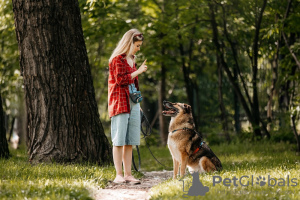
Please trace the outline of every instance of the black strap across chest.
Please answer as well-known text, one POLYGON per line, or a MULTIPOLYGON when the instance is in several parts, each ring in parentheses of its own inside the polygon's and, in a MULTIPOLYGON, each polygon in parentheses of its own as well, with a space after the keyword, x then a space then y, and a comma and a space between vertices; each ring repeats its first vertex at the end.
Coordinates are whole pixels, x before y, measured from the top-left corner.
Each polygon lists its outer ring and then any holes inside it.
POLYGON ((194 132, 202 139, 202 138, 201 134, 194 129, 192 129, 184 127, 185 128, 180 129, 176 129, 171 132, 173 133, 177 131, 181 130, 185 131, 190 130, 194 132))
POLYGON ((193 155, 199 151, 202 147, 202 145, 206 142, 202 141, 202 137, 201 134, 194 129, 192 129, 184 127, 185 128, 180 129, 176 129, 171 132, 173 133, 180 130, 186 131, 189 130, 193 130, 191 131, 196 132, 197 135, 201 138, 201 142, 199 146, 192 154, 193 155))

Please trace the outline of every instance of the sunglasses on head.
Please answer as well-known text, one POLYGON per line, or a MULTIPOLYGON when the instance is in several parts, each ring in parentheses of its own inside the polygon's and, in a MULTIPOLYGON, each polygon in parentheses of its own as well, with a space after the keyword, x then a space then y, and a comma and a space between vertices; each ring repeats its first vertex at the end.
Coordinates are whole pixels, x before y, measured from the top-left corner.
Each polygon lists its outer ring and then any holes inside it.
POLYGON ((134 36, 135 37, 140 37, 144 35, 141 33, 134 36))
POLYGON ((143 41, 143 34, 142 33, 135 35, 133 38, 133 43, 137 41, 143 41))

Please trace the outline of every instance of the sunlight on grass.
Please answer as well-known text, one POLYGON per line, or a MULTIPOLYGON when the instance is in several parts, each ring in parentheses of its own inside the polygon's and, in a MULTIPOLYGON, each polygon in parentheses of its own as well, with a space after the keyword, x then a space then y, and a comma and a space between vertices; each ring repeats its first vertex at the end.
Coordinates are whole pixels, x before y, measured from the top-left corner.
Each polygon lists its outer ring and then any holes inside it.
MULTIPOLYGON (((210 146, 223 163, 223 171, 219 172, 204 174, 200 174, 199 178, 203 185, 209 187, 209 191, 203 196, 188 197, 187 199, 207 199, 211 200, 216 199, 299 199, 300 191, 300 176, 299 172, 300 166, 300 158, 291 149, 291 145, 282 143, 278 144, 270 144, 264 142, 255 144, 235 144, 215 146, 210 146), (227 187, 223 184, 224 178, 231 183, 226 182, 227 187), (215 176, 215 186, 213 184, 215 176), (233 179, 237 179, 234 183, 233 179)), ((151 189, 151 199, 183 199, 183 194, 186 194, 191 185, 192 177, 189 175, 184 178, 186 186, 183 193, 183 185, 182 181, 170 179, 156 186, 151 189), (187 183, 191 184, 187 188, 187 183)))
MULTIPOLYGON (((299 199, 300 191, 300 157, 295 154, 293 145, 286 143, 268 143, 263 141, 255 144, 245 143, 241 143, 223 144, 210 147, 221 160, 223 167, 223 171, 214 173, 200 174, 199 178, 204 186, 209 186, 209 191, 203 196, 190 197, 186 199, 207 199, 211 200, 218 199, 299 199), (231 181, 229 185, 225 186, 223 180, 231 181), (292 179, 297 181, 297 186, 293 186, 292 179), (217 183, 221 177, 222 180, 217 183), (213 184, 215 178, 215 186, 213 184)), ((5 160, 0 160, 0 199, 14 199, 18 200, 25 199, 92 199, 91 197, 94 189, 103 188, 107 185, 109 180, 113 180, 115 173, 114 166, 101 167, 93 164, 71 164, 67 165, 52 163, 54 164, 44 164, 32 165, 27 162, 27 156, 25 150, 11 150, 12 158, 5 160)), ((192 181, 191 175, 187 175, 184 179, 185 183, 185 188, 183 193, 183 182, 178 179, 169 179, 153 187, 150 192, 152 199, 183 199, 182 195, 187 194, 190 187, 188 183, 192 181)), ((147 147, 141 145, 140 150, 142 161, 141 171, 151 171, 172 170, 172 158, 167 147, 162 147, 152 146, 151 150, 158 160, 168 167, 166 168, 157 163, 150 153, 147 147)), ((135 172, 134 177, 141 178, 144 174, 135 172)), ((135 149, 134 153, 137 163, 137 153, 135 149)))
POLYGON ((89 164, 84 165, 74 164, 67 165, 57 164, 44 164, 32 165, 27 162, 26 154, 22 153, 22 150, 16 151, 12 150, 12 158, 5 160, 0 160, 0 199, 23 199, 27 198, 34 199, 92 199, 90 196, 89 188, 94 187, 99 188, 104 188, 107 184, 109 180, 113 179, 115 172, 112 166, 105 167, 89 164))

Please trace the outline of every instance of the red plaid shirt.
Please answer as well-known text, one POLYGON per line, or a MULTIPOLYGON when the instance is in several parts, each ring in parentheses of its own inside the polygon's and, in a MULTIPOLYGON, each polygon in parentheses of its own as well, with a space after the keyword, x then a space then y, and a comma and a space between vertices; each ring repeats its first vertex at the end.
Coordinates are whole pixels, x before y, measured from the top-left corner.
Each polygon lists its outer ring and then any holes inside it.
POLYGON ((134 83, 138 91, 139 89, 138 83, 138 79, 137 75, 134 79, 131 79, 131 73, 132 73, 137 70, 136 67, 136 63, 132 68, 127 62, 125 53, 121 55, 117 56, 113 59, 109 65, 109 69, 108 90, 108 105, 109 117, 110 117, 123 113, 130 113, 129 92, 129 90, 128 85, 134 83))

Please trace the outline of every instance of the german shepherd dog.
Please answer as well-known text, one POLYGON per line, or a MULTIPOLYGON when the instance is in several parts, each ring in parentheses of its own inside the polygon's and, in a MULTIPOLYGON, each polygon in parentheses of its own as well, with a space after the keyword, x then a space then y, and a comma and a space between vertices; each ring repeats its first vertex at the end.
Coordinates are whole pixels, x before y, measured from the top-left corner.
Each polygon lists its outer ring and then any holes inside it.
POLYGON ((172 156, 173 160, 173 178, 175 179, 178 173, 179 169, 179 165, 181 165, 180 170, 180 177, 184 176, 187 166, 191 173, 196 172, 204 173, 205 172, 219 171, 222 170, 221 162, 218 158, 213 152, 208 145, 204 143, 202 139, 202 135, 195 130, 195 126, 192 114, 191 106, 183 103, 172 103, 165 100, 163 103, 165 110, 161 113, 165 116, 171 116, 171 119, 169 127, 168 143, 168 147, 172 156))

